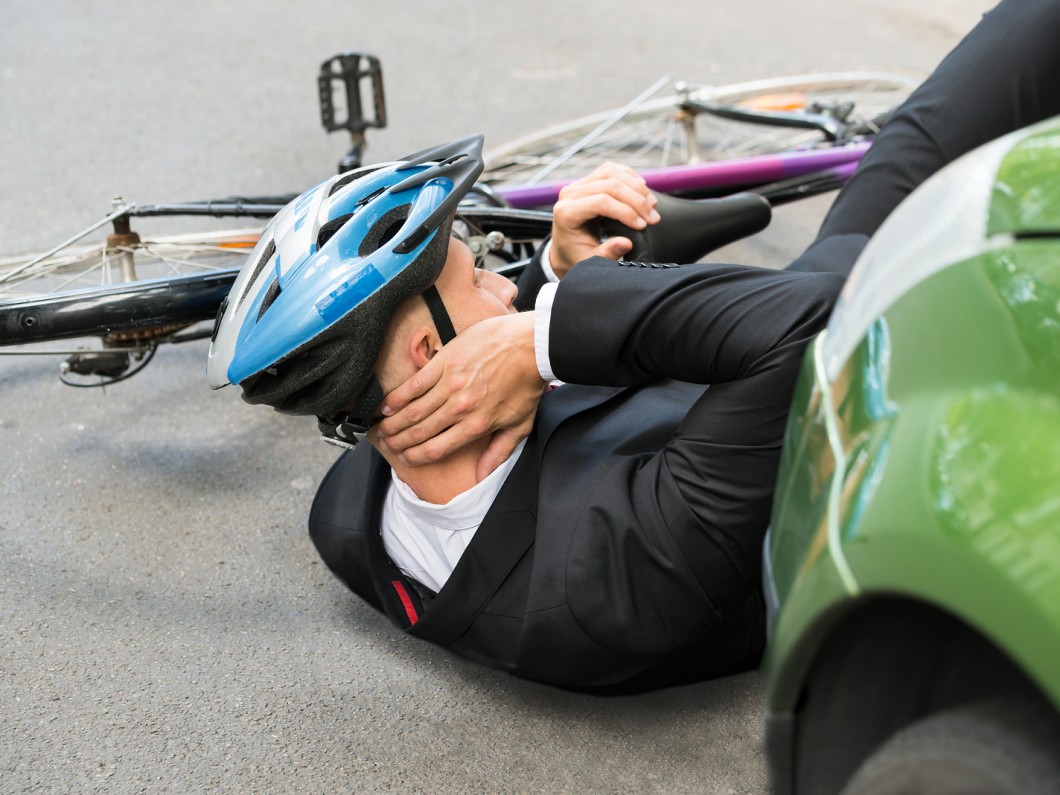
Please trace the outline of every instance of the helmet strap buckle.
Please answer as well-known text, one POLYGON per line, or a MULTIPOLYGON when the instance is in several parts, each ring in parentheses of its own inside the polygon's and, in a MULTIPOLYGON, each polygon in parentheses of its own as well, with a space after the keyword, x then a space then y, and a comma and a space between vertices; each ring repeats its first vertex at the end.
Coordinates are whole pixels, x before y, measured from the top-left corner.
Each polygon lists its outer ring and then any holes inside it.
POLYGON ((371 427, 383 418, 376 413, 385 395, 382 387, 377 378, 373 375, 366 386, 354 401, 352 410, 344 410, 328 415, 318 415, 318 427, 322 440, 329 444, 347 449, 353 449, 358 442, 363 440, 371 427))

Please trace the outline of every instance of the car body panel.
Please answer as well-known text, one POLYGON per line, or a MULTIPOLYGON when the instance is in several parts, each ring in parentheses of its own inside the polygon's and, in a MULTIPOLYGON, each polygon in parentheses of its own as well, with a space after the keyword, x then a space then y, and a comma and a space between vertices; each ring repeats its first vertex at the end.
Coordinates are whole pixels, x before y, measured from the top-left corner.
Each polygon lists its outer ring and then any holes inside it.
POLYGON ((830 385, 819 367, 820 344, 808 353, 786 439, 767 555, 780 612, 775 621, 768 657, 771 710, 791 710, 817 647, 837 618, 877 595, 899 595, 925 601, 957 617, 1002 647, 1060 707, 1060 296, 1060 240, 1022 239, 943 269, 917 285, 883 314, 830 385))
POLYGON ((998 170, 991 199, 987 229, 988 237, 1004 233, 1017 236, 1031 234, 1060 233, 1060 193, 1057 189, 1060 178, 1060 133, 1055 126, 1048 123, 1022 139, 1011 148, 998 170))

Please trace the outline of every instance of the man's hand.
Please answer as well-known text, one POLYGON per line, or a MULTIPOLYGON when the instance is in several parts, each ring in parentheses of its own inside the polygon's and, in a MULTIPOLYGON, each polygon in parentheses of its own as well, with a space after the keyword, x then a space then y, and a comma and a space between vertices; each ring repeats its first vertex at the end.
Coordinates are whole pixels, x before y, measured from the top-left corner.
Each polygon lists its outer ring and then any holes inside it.
POLYGON ((486 319, 471 326, 447 344, 414 376, 388 394, 381 409, 387 417, 378 426, 380 442, 409 465, 416 466, 440 460, 478 438, 493 433, 489 447, 479 460, 476 475, 480 481, 507 459, 518 444, 531 432, 538 403, 547 385, 538 374, 534 350, 533 312, 486 319))
POLYGON ((611 218, 635 229, 643 229, 659 221, 659 213, 654 209, 657 200, 647 187, 643 178, 630 168, 612 163, 605 163, 587 176, 563 188, 554 207, 550 260, 553 271, 561 278, 578 262, 596 255, 616 260, 632 248, 632 242, 624 237, 614 237, 602 242, 597 239, 592 230, 592 222, 601 217, 611 218))

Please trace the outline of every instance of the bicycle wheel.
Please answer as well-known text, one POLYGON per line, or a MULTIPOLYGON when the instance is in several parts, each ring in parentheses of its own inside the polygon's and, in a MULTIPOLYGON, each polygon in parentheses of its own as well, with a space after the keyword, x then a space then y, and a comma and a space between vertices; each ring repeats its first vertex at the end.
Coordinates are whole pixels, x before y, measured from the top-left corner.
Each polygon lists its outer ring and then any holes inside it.
POLYGON ((289 197, 230 197, 222 200, 165 205, 139 205, 116 200, 110 215, 45 253, 0 258, 0 346, 92 335, 103 337, 104 348, 152 345, 179 332, 190 325, 213 316, 243 261, 256 244, 260 230, 256 227, 163 235, 143 233, 140 227, 147 218, 183 216, 178 224, 206 216, 229 219, 268 218, 275 214, 289 197))
MULTIPOLYGON (((126 347, 188 337, 181 333, 191 324, 213 318, 259 236, 259 229, 243 229, 161 236, 124 232, 92 244, 69 243, 43 255, 0 258, 0 347, 95 336, 103 338, 104 347, 126 347)), ((500 269, 506 269, 516 254, 528 256, 531 244, 548 233, 551 214, 472 205, 460 209, 460 218, 473 246, 478 246, 480 256, 506 257, 498 260, 500 269), (492 251, 486 245, 499 233, 506 248, 498 241, 492 251)))
POLYGON ((796 76, 719 86, 675 86, 677 94, 640 102, 635 107, 601 112, 538 131, 487 152, 484 180, 497 187, 569 180, 585 175, 608 159, 640 170, 781 152, 820 144, 824 138, 818 131, 737 121, 681 108, 689 101, 765 111, 790 111, 811 108, 849 106, 848 122, 873 130, 875 121, 897 107, 919 83, 915 79, 899 75, 857 72, 796 76))
POLYGON ((28 256, 0 258, 0 346, 95 335, 111 335, 113 341, 150 340, 168 336, 195 322, 212 317, 257 238, 257 230, 243 229, 199 234, 145 236, 141 239, 64 247, 50 256, 28 256))

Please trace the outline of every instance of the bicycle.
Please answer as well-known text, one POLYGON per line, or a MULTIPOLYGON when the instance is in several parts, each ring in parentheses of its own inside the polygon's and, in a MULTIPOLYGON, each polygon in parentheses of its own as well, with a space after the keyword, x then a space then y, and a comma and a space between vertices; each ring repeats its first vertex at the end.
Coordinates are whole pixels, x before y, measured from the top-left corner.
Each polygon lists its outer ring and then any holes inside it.
MULTIPOLYGON (((489 152, 481 186, 461 209, 458 227, 477 256, 503 272, 516 272, 550 227, 550 207, 564 184, 609 158, 641 169, 653 190, 685 197, 719 197, 750 189, 773 205, 834 189, 850 176, 882 119, 912 90, 917 81, 902 77, 851 72, 843 75, 805 76, 714 87, 677 84, 674 95, 651 99, 665 84, 661 80, 625 107, 552 127, 489 152)), ((72 386, 105 386, 133 376, 149 364, 159 345, 207 338, 212 331, 198 325, 214 317, 243 260, 256 243, 259 227, 149 237, 133 227, 134 219, 181 217, 266 220, 297 194, 269 197, 237 197, 179 204, 143 205, 116 199, 110 213, 97 223, 42 254, 0 259, 0 347, 97 336, 102 348, 70 350, 21 349, 18 354, 64 354, 59 377, 72 386), (106 239, 86 246, 79 241, 110 225, 106 239)), ((346 52, 324 61, 318 80, 322 124, 328 132, 346 130, 351 136, 351 149, 338 165, 341 171, 359 166, 364 156, 366 130, 387 126, 380 60, 362 53, 346 52)), ((754 232, 768 223, 756 199, 727 200, 744 220, 711 239, 711 246, 754 232)))

